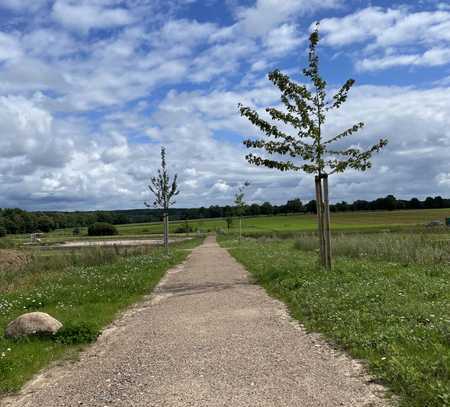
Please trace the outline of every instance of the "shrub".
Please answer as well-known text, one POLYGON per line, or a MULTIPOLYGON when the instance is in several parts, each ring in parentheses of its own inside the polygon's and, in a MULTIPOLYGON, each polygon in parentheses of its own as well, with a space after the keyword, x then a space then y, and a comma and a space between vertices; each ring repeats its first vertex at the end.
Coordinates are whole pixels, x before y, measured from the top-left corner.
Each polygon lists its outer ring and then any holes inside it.
POLYGON ((60 343, 71 345, 78 344, 82 344, 94 342, 96 340, 100 333, 98 330, 88 325, 82 323, 78 325, 64 325, 53 337, 54 340, 60 343))
POLYGON ((0 226, 0 238, 5 237, 7 233, 6 229, 2 226, 0 226))
POLYGON ((117 229, 111 224, 103 222, 97 222, 88 227, 88 235, 91 236, 104 236, 117 235, 118 233, 117 229))
POLYGON ((79 235, 80 235, 81 232, 79 227, 75 227, 72 232, 72 233, 74 236, 79 235))
POLYGON ((184 223, 184 224, 176 228, 175 233, 189 233, 194 232, 194 228, 191 226, 189 224, 186 220, 184 223))

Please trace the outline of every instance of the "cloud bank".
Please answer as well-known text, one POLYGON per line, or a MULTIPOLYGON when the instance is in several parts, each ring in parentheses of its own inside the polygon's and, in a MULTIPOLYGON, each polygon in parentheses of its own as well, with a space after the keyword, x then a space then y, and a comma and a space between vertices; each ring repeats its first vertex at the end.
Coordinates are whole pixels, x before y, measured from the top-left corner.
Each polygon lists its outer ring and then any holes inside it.
POLYGON ((208 206, 212 204, 230 204, 237 186, 247 180, 251 183, 249 199, 256 202, 271 201, 277 204, 297 196, 306 201, 313 198, 313 181, 303 174, 287 174, 248 166, 241 140, 258 133, 237 113, 238 102, 261 108, 279 105, 279 95, 266 78, 268 70, 278 67, 300 79, 298 74, 306 59, 307 38, 312 22, 321 20, 323 42, 320 49, 324 70, 331 73, 330 87, 334 88, 350 75, 360 79, 344 109, 331 118, 327 127, 329 134, 340 131, 357 121, 364 121, 368 127, 350 143, 369 144, 382 136, 390 139, 389 147, 375 159, 373 168, 366 174, 350 173, 333 177, 331 184, 333 200, 369 199, 390 193, 406 198, 440 194, 450 197, 450 95, 448 78, 450 74, 450 11, 442 4, 431 3, 427 10, 400 3, 386 7, 369 5, 356 9, 341 1, 258 0, 253 2, 174 0, 162 3, 151 0, 34 1, 4 0, 0 7, 6 17, 0 32, 0 207, 18 206, 29 209, 79 209, 143 207, 147 192, 146 186, 158 163, 160 145, 166 146, 171 171, 179 173, 182 192, 178 200, 178 206, 208 206))

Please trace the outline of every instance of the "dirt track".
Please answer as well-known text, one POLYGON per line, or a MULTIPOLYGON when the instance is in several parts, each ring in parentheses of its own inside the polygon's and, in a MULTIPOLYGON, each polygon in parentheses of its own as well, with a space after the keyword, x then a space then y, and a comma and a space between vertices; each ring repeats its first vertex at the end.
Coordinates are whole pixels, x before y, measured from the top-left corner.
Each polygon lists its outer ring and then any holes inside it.
POLYGON ((28 262, 29 258, 27 254, 23 252, 16 250, 0 250, 0 271, 5 270, 13 270, 19 268, 28 262))
POLYGON ((218 246, 212 236, 203 245, 195 249, 185 264, 171 270, 154 295, 127 313, 104 333, 96 344, 82 354, 80 361, 67 366, 53 368, 28 385, 20 395, 4 402, 3 406, 214 406, 297 406, 381 406, 385 404, 374 394, 381 389, 373 385, 369 385, 358 364, 333 350, 317 336, 307 334, 287 316, 284 306, 270 297, 259 287, 249 282, 248 274, 226 251, 218 246))
MULTIPOLYGON (((113 240, 97 240, 71 241, 55 245, 49 246, 46 248, 79 248, 86 247, 109 246, 133 246, 156 245, 163 245, 163 239, 115 239, 113 240)), ((190 239, 191 238, 177 238, 175 239, 170 239, 169 242, 170 243, 178 242, 190 239)))

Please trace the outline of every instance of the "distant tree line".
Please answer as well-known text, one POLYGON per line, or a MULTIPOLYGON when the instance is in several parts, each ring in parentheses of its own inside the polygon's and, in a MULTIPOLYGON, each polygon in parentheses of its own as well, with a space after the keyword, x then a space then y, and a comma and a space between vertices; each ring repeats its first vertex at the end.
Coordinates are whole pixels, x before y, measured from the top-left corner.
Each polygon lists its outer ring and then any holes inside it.
MULTIPOLYGON (((69 212, 31 212, 19 209, 0 209, 0 233, 2 229, 9 234, 42 232, 46 233, 59 228, 72 228, 87 227, 97 222, 103 222, 117 225, 133 223, 158 222, 162 220, 162 211, 158 209, 142 209, 103 211, 69 212)), ((396 199, 392 194, 372 201, 357 200, 352 203, 348 203, 344 201, 330 205, 331 212, 391 210, 450 208, 450 199, 445 199, 439 196, 435 197, 428 197, 422 201, 416 198, 408 200, 396 199)), ((299 199, 293 199, 282 205, 273 205, 269 202, 248 205, 244 209, 244 216, 275 215, 284 215, 296 213, 316 213, 316 201, 314 200, 304 203, 299 199)), ((169 215, 172 220, 186 220, 208 218, 232 217, 236 215, 236 208, 228 205, 224 206, 213 205, 209 207, 191 208, 169 208, 169 215)))

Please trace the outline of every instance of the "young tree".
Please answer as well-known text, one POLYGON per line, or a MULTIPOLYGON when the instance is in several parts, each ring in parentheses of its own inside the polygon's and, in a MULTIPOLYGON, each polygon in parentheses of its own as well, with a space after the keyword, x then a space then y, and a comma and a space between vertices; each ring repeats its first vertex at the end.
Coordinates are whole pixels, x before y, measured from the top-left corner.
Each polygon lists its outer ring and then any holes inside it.
POLYGON ((246 207, 247 205, 244 199, 245 195, 245 189, 250 185, 248 181, 246 181, 243 185, 239 187, 237 192, 236 192, 234 201, 235 207, 235 212, 239 217, 239 243, 241 243, 242 233, 242 217, 245 212, 246 207))
POLYGON ((145 202, 143 203, 148 207, 153 207, 163 209, 164 245, 167 253, 168 251, 169 218, 168 210, 171 205, 175 204, 174 197, 179 194, 177 183, 177 174, 175 174, 172 181, 171 181, 166 164, 166 155, 165 148, 161 146, 161 166, 158 170, 157 176, 151 177, 151 183, 148 187, 155 197, 153 204, 145 202))
POLYGON ((294 127, 294 134, 288 134, 274 124, 265 120, 252 108, 239 105, 240 114, 248 119, 265 134, 265 138, 244 140, 247 148, 264 150, 266 154, 260 155, 250 153, 245 157, 249 163, 285 171, 300 171, 315 175, 316 197, 321 259, 321 265, 331 270, 331 247, 328 175, 343 172, 348 169, 364 171, 371 167, 370 158, 387 144, 387 140, 381 139, 366 151, 356 147, 343 149, 339 147, 333 148, 334 144, 362 129, 364 124, 360 122, 332 137, 325 139, 322 132, 327 112, 340 108, 347 98, 350 89, 355 81, 349 78, 331 99, 327 99, 326 82, 319 73, 319 60, 316 50, 319 40, 319 28, 318 23, 309 38, 309 65, 303 71, 304 76, 311 82, 311 86, 296 83, 278 70, 269 73, 268 77, 281 92, 281 100, 286 109, 267 108, 266 111, 274 122, 279 121, 294 127))

